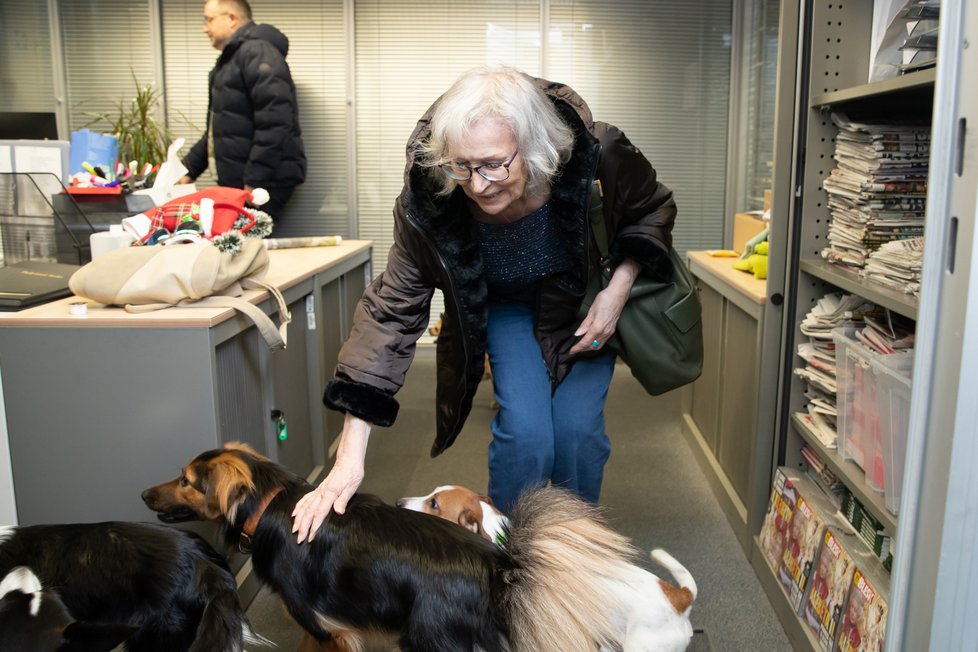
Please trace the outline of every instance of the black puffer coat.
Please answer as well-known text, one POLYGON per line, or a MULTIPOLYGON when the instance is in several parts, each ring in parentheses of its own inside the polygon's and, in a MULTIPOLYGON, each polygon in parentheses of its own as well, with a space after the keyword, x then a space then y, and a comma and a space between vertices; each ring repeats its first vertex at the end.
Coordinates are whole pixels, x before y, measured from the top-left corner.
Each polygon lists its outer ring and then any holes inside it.
MULTIPOLYGON (((285 58, 289 47, 287 36, 271 25, 249 23, 237 30, 227 42, 209 76, 209 125, 213 140, 217 179, 220 185, 240 188, 245 186, 270 188, 295 186, 305 181, 306 161, 299 123, 296 90, 285 58)), ((189 176, 195 178, 205 171, 208 165, 208 132, 194 145, 184 160, 189 176)))
MULTIPOLYGON (((434 175, 441 171, 413 164, 409 158, 415 143, 429 137, 430 108, 408 142, 409 162, 405 174, 405 185, 394 207, 395 242, 390 251, 387 269, 367 288, 355 312, 352 333, 341 350, 334 379, 327 385, 323 402, 330 408, 351 413, 375 425, 388 426, 395 420, 399 405, 393 396, 402 386, 418 340, 428 323, 430 302, 435 287, 444 291, 446 313, 437 342, 436 437, 431 453, 434 457, 448 448, 454 441, 470 411, 476 389, 483 376, 487 321, 487 293, 476 229, 461 188, 445 199, 434 196, 434 175)), ((575 359, 567 353, 577 338, 573 334, 580 323, 577 315, 590 273, 598 268, 598 256, 586 215, 593 178, 602 180, 604 215, 613 263, 632 257, 656 278, 669 278, 672 270, 668 255, 676 210, 671 191, 657 180, 654 168, 618 128, 594 121, 585 102, 565 85, 536 80, 576 135, 572 157, 553 180, 551 214, 563 236, 563 245, 578 263, 571 271, 540 281, 537 291, 535 332, 554 384, 562 381, 575 359)))

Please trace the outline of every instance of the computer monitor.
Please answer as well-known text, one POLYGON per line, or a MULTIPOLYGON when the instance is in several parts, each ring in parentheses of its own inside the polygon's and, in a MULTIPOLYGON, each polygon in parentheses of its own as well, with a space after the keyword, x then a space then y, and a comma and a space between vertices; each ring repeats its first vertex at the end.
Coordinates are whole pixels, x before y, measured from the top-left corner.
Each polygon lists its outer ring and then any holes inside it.
POLYGON ((0 140, 24 139, 41 140, 58 140, 58 132, 56 114, 52 112, 0 112, 0 140))

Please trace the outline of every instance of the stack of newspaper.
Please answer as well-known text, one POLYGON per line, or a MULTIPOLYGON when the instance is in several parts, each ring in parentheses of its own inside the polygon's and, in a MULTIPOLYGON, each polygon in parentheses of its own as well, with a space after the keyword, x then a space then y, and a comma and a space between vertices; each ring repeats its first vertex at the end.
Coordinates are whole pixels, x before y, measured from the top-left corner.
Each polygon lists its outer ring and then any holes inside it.
POLYGON ((854 337, 873 351, 883 355, 887 355, 902 351, 910 351, 914 348, 915 334, 915 326, 913 321, 885 310, 882 317, 875 315, 865 315, 864 320, 864 328, 859 329, 854 332, 854 337))
POLYGON ((919 297, 923 255, 923 237, 915 237, 906 240, 890 241, 869 255, 864 269, 860 271, 860 275, 884 286, 919 297))
POLYGON ((797 412, 795 416, 824 447, 832 449, 837 448, 836 363, 832 329, 853 322, 882 317, 885 313, 874 304, 856 295, 836 293, 830 293, 821 298, 800 324, 801 333, 809 337, 809 341, 799 344, 797 354, 806 363, 794 369, 794 374, 806 383, 805 396, 808 401, 804 411, 797 412))
POLYGON ((831 262, 856 270, 863 268, 869 255, 886 242, 923 236, 930 139, 929 127, 920 125, 868 124, 852 122, 842 113, 832 113, 832 119, 839 129, 834 157, 838 165, 824 181, 831 218, 828 235, 829 244, 822 252, 822 256, 831 262))

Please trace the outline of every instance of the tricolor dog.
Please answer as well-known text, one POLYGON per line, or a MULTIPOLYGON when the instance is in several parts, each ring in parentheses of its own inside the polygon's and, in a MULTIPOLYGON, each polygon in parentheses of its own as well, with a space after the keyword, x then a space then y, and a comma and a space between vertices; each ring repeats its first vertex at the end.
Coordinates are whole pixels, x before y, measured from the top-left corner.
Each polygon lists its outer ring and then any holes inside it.
MULTIPOLYGON (((693 633, 688 614, 697 592, 695 581, 685 567, 662 549, 651 552, 651 558, 667 569, 679 584, 679 588, 632 563, 624 555, 615 561, 616 571, 605 576, 593 576, 585 565, 579 571, 604 591, 612 593, 616 598, 608 602, 616 633, 613 643, 607 649, 641 652, 686 650, 693 633)), ((396 504, 401 507, 430 514, 461 525, 505 547, 508 539, 520 525, 519 520, 514 524, 493 506, 490 499, 464 487, 446 484, 425 496, 401 498, 396 504)), ((536 508, 546 509, 546 505, 541 503, 536 508)), ((600 536, 619 536, 608 533, 600 536)), ((579 561, 586 565, 586 557, 579 561)))
POLYGON ((505 530, 509 523, 508 519, 494 506, 490 498, 463 487, 452 485, 444 485, 437 488, 426 496, 400 498, 396 503, 398 507, 429 514, 457 523, 488 540, 501 543, 505 537, 505 530))

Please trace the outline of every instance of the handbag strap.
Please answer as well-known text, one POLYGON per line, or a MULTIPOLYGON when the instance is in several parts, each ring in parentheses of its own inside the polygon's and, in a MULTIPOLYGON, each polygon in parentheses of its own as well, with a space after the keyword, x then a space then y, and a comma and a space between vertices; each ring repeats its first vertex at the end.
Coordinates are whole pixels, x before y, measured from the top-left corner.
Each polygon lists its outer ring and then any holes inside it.
POLYGON ((193 308, 208 308, 221 307, 235 309, 250 318, 272 351, 287 348, 288 326, 291 322, 292 317, 283 296, 277 287, 249 277, 240 279, 240 287, 247 289, 258 289, 268 291, 278 308, 280 324, 277 328, 272 319, 255 305, 235 294, 239 293, 233 286, 223 293, 214 294, 197 300, 185 299, 176 304, 161 303, 145 304, 126 304, 125 311, 132 313, 144 313, 172 307, 193 308))
POLYGON ((590 222, 595 244, 596 244, 601 260, 604 261, 608 256, 609 252, 607 230, 605 223, 603 211, 603 194, 600 180, 596 179, 591 183, 590 197, 588 209, 588 218, 590 222))

